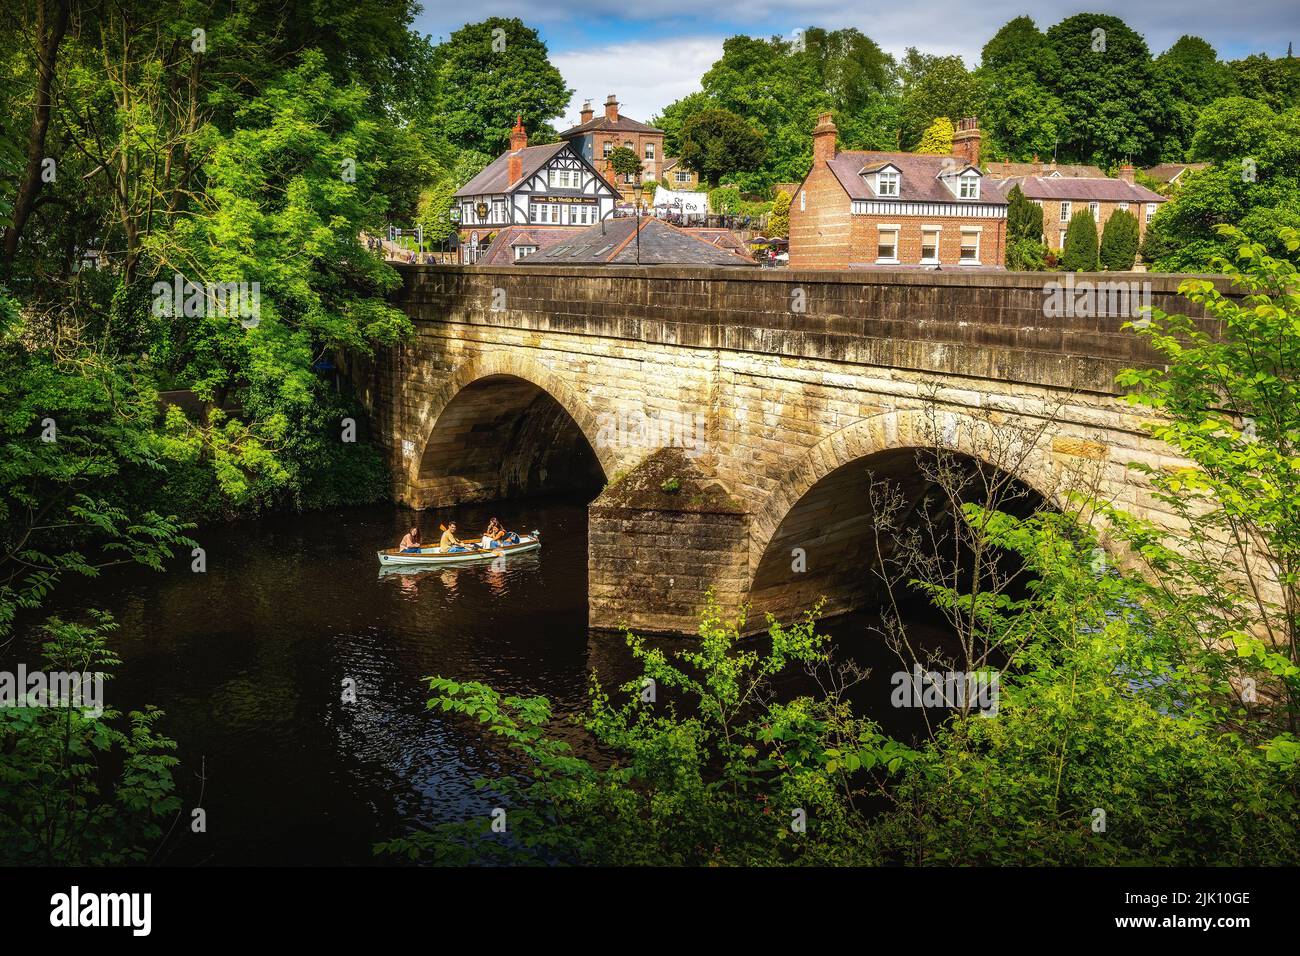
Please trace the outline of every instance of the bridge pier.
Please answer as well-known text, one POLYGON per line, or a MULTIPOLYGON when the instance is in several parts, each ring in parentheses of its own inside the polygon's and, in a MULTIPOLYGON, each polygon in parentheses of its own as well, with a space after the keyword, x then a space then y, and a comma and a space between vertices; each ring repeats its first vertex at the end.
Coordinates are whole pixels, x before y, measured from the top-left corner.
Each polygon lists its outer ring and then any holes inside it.
POLYGON ((708 591, 725 614, 734 615, 745 601, 748 593, 749 514, 718 484, 708 479, 679 448, 665 448, 651 455, 629 474, 611 485, 588 507, 589 626, 600 629, 633 628, 641 632, 692 633, 697 630, 708 591))

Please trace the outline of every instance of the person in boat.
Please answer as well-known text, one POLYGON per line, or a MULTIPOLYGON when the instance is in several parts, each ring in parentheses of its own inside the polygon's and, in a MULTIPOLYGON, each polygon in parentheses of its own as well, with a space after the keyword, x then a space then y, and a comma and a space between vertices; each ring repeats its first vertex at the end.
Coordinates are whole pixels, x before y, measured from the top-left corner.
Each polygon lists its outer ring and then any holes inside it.
POLYGON ((456 524, 452 521, 446 528, 443 533, 440 540, 439 549, 440 553, 448 553, 463 552, 469 549, 466 544, 458 539, 455 534, 456 524))
POLYGON ((403 537, 399 545, 399 551, 402 553, 418 553, 421 549, 418 526, 411 528, 409 532, 403 537))
POLYGON ((498 548, 502 546, 502 540, 507 534, 496 517, 492 517, 483 535, 481 546, 487 548, 498 548))

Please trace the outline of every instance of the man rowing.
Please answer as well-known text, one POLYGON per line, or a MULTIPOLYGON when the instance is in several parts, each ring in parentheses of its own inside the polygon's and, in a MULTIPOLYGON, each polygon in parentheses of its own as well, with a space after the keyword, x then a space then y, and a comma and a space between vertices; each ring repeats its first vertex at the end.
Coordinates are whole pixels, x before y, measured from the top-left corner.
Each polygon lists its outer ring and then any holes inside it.
POLYGON ((439 549, 440 553, 448 553, 463 552, 469 550, 466 542, 462 542, 456 537, 455 532, 457 526, 455 522, 450 522, 443 532, 440 540, 439 549))

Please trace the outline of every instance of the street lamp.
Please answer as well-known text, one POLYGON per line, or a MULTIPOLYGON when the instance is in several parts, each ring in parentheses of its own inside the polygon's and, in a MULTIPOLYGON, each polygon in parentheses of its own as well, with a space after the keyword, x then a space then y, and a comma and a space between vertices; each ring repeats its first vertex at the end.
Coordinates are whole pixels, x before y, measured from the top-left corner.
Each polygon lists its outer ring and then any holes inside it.
POLYGON ((640 174, 638 174, 633 187, 634 198, 636 206, 636 217, 635 221, 636 237, 636 263, 640 266, 640 224, 643 187, 640 174))
MULTIPOLYGON (((459 204, 453 201, 448 210, 448 219, 452 229, 452 233, 458 234, 458 227, 461 220, 461 210, 459 204)), ((447 242, 450 246, 450 235, 447 242)), ((457 245, 459 249, 459 242, 457 245)))

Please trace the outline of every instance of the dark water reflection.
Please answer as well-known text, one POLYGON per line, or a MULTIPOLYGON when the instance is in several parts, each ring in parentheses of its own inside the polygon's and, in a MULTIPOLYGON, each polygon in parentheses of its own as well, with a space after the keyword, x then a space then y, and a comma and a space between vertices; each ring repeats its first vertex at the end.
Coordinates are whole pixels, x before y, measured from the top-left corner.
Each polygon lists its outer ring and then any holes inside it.
MULTIPOLYGON (((493 802, 471 785, 474 778, 498 769, 497 757, 474 728, 427 711, 424 677, 434 674, 489 683, 503 692, 547 695, 561 716, 583 710, 591 667, 611 682, 628 680, 635 671, 620 636, 586 629, 586 511, 581 501, 550 501, 461 508, 454 514, 463 532, 482 527, 493 512, 509 527, 544 529, 544 549, 508 561, 502 571, 487 565, 381 574, 374 551, 397 541, 413 513, 388 506, 216 527, 196 534, 207 555, 207 572, 191 573, 188 558, 163 575, 140 569, 120 570, 92 583, 73 581, 61 592, 60 606, 109 608, 121 624, 113 643, 124 663, 106 689, 109 705, 123 710, 153 703, 167 711, 161 730, 180 742, 181 788, 188 809, 163 857, 175 864, 372 864, 371 845, 410 828, 487 812, 493 802), (189 812, 202 790, 209 832, 188 833, 189 812), (346 678, 359 687, 356 703, 342 702, 346 678)), ((897 659, 864 631, 870 616, 858 616, 828 626, 841 651, 872 669, 872 678, 853 695, 860 707, 899 734, 915 728, 914 716, 888 707, 889 673, 897 669, 897 659)), ((442 515, 421 517, 426 542, 435 536, 442 515)), ((2 656, 34 661, 21 639, 2 656)))

